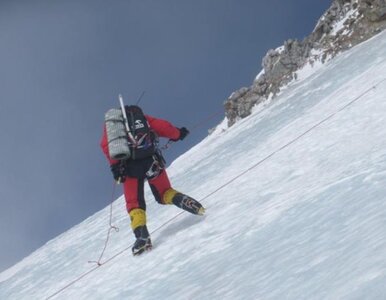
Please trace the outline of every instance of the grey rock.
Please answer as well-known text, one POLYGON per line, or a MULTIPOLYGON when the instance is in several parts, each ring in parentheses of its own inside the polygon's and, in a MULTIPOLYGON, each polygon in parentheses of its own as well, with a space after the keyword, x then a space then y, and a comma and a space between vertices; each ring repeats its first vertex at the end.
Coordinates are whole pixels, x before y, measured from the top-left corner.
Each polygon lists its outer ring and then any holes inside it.
POLYGON ((279 93, 281 88, 297 78, 296 72, 308 63, 312 63, 318 60, 324 62, 333 58, 340 53, 370 38, 386 28, 386 0, 334 0, 329 8, 321 17, 317 23, 314 30, 302 41, 291 39, 285 41, 283 46, 275 50, 270 49, 262 60, 263 73, 255 79, 251 86, 242 88, 233 93, 224 103, 226 116, 228 119, 228 125, 231 126, 238 120, 248 116, 255 105, 264 101, 270 97, 274 98, 279 93), (344 19, 343 28, 336 32, 333 31, 334 25, 338 22, 344 19), (352 14, 354 9, 357 14, 352 14), (317 55, 312 53, 320 53, 317 55))

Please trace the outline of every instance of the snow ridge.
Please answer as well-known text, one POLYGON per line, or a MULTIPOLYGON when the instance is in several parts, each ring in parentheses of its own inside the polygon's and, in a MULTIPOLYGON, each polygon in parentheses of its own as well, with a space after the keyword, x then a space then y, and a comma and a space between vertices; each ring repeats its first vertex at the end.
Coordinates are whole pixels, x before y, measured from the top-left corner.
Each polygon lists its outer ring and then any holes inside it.
POLYGON ((386 27, 386 3, 382 1, 352 0, 334 0, 329 8, 322 16, 311 34, 301 41, 294 39, 290 39, 284 42, 284 45, 278 48, 269 50, 262 61, 263 70, 259 73, 250 87, 243 87, 233 93, 224 103, 229 127, 250 114, 255 105, 269 101, 276 97, 282 89, 300 78, 298 76, 305 67, 309 73, 315 72, 319 66, 354 46, 363 42, 383 31, 386 27))

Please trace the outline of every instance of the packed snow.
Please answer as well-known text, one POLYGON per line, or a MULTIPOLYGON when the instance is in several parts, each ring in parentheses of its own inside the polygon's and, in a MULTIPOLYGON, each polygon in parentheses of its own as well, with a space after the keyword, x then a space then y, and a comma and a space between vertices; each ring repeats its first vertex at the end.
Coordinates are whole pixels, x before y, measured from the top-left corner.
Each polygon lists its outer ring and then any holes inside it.
POLYGON ((109 225, 109 206, 51 241, 16 265, 0 275, 0 299, 244 299, 386 299, 386 154, 386 31, 332 60, 302 80, 291 83, 277 98, 230 128, 222 125, 211 135, 171 164, 168 170, 174 187, 202 201, 207 208, 206 216, 200 217, 182 213, 176 207, 156 205, 148 189, 146 195, 148 206, 148 225, 155 249, 139 257, 132 257, 130 250, 133 239, 122 196, 115 201, 113 207, 113 225, 120 227, 120 232, 113 232, 100 266, 89 264, 88 260, 97 260, 103 247, 109 225))

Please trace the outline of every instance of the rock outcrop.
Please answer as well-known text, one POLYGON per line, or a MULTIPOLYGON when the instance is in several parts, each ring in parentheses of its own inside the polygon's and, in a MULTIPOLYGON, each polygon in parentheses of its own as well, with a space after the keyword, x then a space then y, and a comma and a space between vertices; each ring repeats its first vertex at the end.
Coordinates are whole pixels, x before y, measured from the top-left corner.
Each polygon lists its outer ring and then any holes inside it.
POLYGON ((334 0, 329 8, 318 21, 316 26, 312 33, 302 41, 292 39, 285 41, 283 46, 274 50, 269 50, 262 61, 263 70, 256 78, 250 87, 244 87, 233 93, 224 103, 228 126, 232 126, 236 121, 249 115, 253 106, 271 97, 275 97, 283 87, 296 78, 296 72, 308 63, 312 64, 316 61, 325 62, 340 53, 372 37, 386 28, 386 0, 334 0))

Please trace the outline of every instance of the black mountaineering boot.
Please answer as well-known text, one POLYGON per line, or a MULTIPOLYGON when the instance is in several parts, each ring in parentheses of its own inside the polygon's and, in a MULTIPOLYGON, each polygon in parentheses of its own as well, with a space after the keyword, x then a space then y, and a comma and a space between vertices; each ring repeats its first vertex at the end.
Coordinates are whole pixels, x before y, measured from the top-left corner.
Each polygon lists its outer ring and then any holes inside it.
POLYGON ((140 226, 135 229, 134 232, 136 239, 136 240, 132 248, 132 252, 134 256, 142 254, 145 251, 150 250, 152 249, 152 245, 151 241, 146 225, 142 226, 140 226))
POLYGON ((205 211, 205 208, 196 200, 188 196, 181 193, 176 193, 172 200, 173 204, 182 209, 196 215, 204 215, 205 211))

